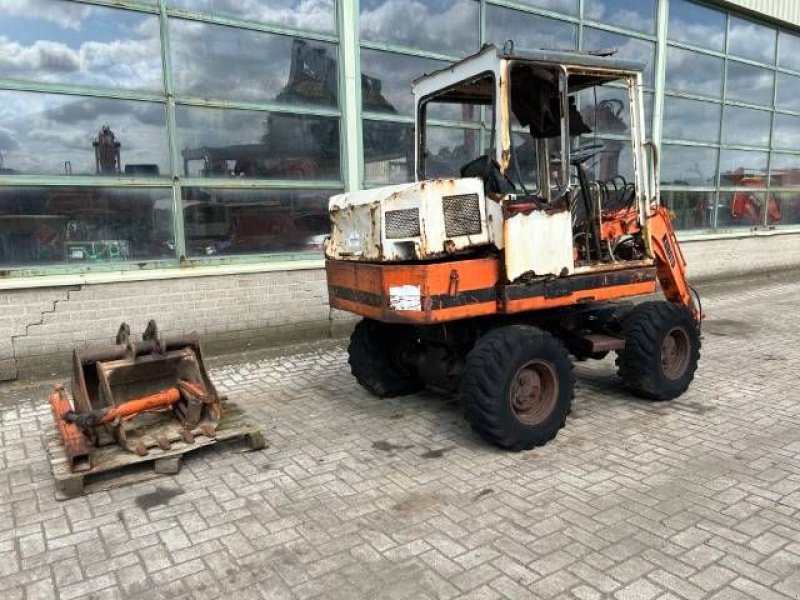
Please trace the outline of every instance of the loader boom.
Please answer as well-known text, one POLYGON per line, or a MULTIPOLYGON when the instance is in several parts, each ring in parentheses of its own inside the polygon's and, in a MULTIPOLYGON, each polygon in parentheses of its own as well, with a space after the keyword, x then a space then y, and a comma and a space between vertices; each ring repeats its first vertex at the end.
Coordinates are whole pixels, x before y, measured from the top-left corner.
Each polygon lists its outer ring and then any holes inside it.
POLYGON ((652 250, 656 257, 657 276, 665 297, 672 302, 684 305, 694 316, 698 324, 702 317, 699 308, 695 303, 691 288, 686 277, 686 262, 677 239, 669 216, 665 207, 658 205, 654 209, 648 221, 652 250))

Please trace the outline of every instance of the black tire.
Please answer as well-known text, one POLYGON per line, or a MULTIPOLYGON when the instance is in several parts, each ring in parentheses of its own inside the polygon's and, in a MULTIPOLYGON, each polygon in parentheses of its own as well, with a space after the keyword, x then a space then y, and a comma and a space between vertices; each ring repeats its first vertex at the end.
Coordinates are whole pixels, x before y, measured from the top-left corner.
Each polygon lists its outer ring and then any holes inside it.
POLYGON ((568 351, 560 341, 550 334, 537 328, 523 325, 512 325, 495 329, 479 339, 467 357, 459 391, 468 421, 473 429, 487 441, 507 449, 518 451, 540 446, 551 440, 563 426, 570 411, 574 392, 574 374, 568 351), (530 406, 520 406, 520 397, 526 398, 530 406))
POLYGON ((616 360, 618 375, 626 386, 637 395, 648 399, 661 401, 674 399, 684 393, 693 379, 699 360, 701 343, 698 326, 691 312, 681 305, 664 301, 652 301, 637 305, 622 319, 622 330, 626 343, 625 348, 619 351, 616 360))
POLYGON ((350 339, 348 350, 349 356, 348 361, 352 373, 363 387, 378 397, 391 397, 413 393, 422 389, 425 385, 416 375, 401 365, 399 361, 401 346, 409 338, 403 326, 385 324, 367 319, 363 319, 355 327, 350 339))

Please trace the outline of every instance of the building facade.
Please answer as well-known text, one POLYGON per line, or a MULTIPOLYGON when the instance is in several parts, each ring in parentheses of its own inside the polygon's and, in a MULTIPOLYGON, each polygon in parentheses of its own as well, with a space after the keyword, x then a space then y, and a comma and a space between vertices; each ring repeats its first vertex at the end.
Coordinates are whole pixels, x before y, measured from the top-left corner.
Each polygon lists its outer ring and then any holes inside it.
MULTIPOLYGON (((800 265, 800 15, 794 2, 655 0, 19 0, 0 0, 0 307, 0 377, 11 378, 45 364, 59 365, 70 347, 111 339, 120 321, 129 321, 135 329, 154 316, 166 331, 201 330, 218 349, 331 333, 344 318, 327 309, 321 247, 327 228, 327 197, 341 191, 412 179, 413 105, 409 81, 492 43, 501 46, 512 39, 516 48, 617 49, 617 55, 645 62, 646 119, 650 137, 661 144, 662 200, 670 207, 696 274, 800 265)), ((444 113, 428 132, 432 153, 452 157, 466 138, 484 140, 484 120, 444 113)), ((627 138, 607 131, 598 137, 624 146, 627 138)))

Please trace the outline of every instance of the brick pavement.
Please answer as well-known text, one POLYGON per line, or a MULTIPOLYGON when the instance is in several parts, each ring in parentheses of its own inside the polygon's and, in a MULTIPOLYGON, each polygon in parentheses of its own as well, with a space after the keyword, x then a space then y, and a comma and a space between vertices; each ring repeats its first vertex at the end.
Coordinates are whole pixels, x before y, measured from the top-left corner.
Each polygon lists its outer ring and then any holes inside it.
POLYGON ((650 403, 630 398, 615 382, 611 360, 579 364, 575 407, 565 429, 547 447, 513 455, 485 445, 470 432, 453 401, 431 393, 390 400, 375 400, 360 389, 348 375, 344 350, 338 343, 307 347, 288 357, 256 355, 213 361, 212 377, 264 427, 272 447, 264 451, 210 450, 188 458, 180 475, 57 503, 39 435, 51 417, 43 400, 49 383, 5 384, 0 394, 0 599, 159 598, 404 598, 720 598, 800 598, 800 337, 800 275, 746 284, 716 284, 706 289, 703 357, 695 384, 685 396, 670 403, 650 403))

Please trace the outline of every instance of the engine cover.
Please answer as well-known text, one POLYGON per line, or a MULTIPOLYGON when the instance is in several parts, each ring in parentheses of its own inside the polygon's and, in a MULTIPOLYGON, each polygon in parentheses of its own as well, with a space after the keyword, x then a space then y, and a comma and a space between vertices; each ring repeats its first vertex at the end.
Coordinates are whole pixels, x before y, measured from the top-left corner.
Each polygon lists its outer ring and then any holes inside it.
POLYGON ((326 243, 325 254, 328 259, 359 260, 385 262, 434 258, 492 244, 499 247, 502 234, 502 215, 500 206, 492 200, 485 200, 482 180, 476 178, 430 180, 351 192, 333 196, 329 205, 332 233, 326 243))

